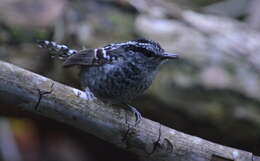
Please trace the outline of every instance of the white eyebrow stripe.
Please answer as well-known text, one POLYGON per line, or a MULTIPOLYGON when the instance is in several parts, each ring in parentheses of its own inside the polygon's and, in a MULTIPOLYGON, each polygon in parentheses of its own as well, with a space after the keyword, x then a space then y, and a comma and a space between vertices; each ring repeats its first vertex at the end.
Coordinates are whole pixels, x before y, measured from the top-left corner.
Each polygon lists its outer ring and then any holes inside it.
POLYGON ((110 50, 114 50, 119 48, 120 47, 124 45, 135 45, 139 44, 140 46, 144 46, 145 47, 151 45, 148 43, 142 43, 133 41, 129 41, 127 42, 121 43, 117 43, 111 44, 107 46, 104 47, 104 49, 110 50))

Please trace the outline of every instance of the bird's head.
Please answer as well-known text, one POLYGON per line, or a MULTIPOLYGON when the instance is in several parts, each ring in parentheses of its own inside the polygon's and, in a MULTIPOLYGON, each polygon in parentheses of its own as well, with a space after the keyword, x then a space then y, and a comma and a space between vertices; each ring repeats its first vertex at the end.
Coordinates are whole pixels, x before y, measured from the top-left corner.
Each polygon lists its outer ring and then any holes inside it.
POLYGON ((178 55, 174 53, 170 53, 165 51, 160 45, 159 43, 151 40, 143 39, 143 38, 141 39, 134 40, 127 42, 129 43, 128 48, 131 50, 138 52, 143 53, 145 56, 150 57, 153 59, 161 60, 172 59, 177 59, 178 57, 178 55))

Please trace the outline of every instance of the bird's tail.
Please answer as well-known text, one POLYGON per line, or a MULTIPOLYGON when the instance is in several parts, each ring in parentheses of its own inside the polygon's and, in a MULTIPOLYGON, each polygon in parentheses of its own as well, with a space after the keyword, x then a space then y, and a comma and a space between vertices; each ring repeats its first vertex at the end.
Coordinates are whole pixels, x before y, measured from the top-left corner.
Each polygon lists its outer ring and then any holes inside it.
POLYGON ((49 51, 50 51, 51 56, 54 57, 58 57, 60 59, 65 60, 70 56, 75 54, 79 51, 72 49, 71 49, 65 45, 59 44, 55 42, 46 40, 37 40, 38 45, 40 48, 44 48, 48 50, 49 51))

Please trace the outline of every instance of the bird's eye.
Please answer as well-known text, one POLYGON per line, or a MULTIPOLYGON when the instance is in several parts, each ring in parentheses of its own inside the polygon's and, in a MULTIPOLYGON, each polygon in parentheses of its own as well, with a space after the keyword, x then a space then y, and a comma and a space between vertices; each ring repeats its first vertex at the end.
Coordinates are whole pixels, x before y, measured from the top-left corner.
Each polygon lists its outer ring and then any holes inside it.
POLYGON ((134 46, 130 46, 126 49, 131 50, 132 50, 132 51, 141 53, 148 57, 151 57, 156 55, 156 54, 148 49, 142 47, 134 46))

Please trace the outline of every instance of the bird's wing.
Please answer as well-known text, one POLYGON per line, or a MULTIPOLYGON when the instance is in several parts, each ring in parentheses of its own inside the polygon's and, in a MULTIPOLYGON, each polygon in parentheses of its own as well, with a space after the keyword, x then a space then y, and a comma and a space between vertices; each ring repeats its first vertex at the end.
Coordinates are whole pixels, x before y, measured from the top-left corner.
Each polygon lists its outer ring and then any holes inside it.
POLYGON ((96 57, 94 49, 87 49, 85 50, 79 51, 78 53, 67 58, 63 64, 64 67, 69 67, 77 65, 84 66, 86 66, 101 65, 97 63, 99 62, 95 60, 97 59, 96 57))

